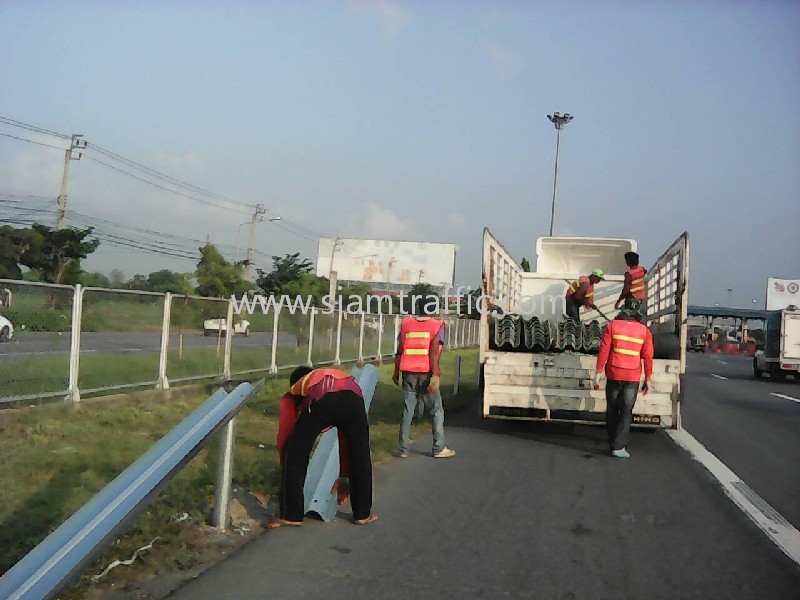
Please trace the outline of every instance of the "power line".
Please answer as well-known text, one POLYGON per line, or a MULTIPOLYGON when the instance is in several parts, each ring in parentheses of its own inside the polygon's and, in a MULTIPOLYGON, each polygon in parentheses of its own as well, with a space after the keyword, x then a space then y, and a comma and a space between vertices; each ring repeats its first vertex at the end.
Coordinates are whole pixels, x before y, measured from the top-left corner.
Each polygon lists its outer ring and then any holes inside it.
POLYGON ((65 148, 59 147, 53 145, 40 142, 12 135, 4 132, 0 132, 0 135, 13 139, 33 144, 63 151, 65 150, 65 148))
POLYGON ((70 139, 71 136, 39 127, 9 118, 4 116, 0 116, 0 122, 24 129, 65 139, 70 139))

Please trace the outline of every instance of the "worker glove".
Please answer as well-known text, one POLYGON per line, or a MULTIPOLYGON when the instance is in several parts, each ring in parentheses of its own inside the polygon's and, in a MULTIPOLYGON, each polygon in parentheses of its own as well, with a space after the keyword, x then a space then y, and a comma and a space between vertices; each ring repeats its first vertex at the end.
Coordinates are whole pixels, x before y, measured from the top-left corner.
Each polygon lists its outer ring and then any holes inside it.
POLYGON ((598 373, 594 375, 593 384, 593 389, 595 390, 599 390, 600 386, 600 374, 598 373))
POLYGON ((438 393, 440 388, 440 377, 437 375, 432 375, 429 385, 427 389, 428 392, 434 394, 438 393))

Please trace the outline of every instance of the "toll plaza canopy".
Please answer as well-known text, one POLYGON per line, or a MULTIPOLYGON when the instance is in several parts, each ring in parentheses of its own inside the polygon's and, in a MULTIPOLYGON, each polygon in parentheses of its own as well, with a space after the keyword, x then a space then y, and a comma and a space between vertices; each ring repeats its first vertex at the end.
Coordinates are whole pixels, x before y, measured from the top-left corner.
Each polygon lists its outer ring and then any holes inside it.
POLYGON ((688 316, 703 316, 717 318, 734 318, 752 320, 766 320, 771 311, 741 308, 715 307, 709 307, 690 305, 687 308, 688 316))

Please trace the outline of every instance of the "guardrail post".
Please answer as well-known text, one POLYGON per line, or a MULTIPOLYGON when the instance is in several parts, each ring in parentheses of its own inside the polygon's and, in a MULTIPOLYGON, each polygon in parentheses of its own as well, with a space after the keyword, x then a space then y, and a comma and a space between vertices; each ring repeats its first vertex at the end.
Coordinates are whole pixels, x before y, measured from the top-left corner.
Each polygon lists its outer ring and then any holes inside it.
POLYGON ((363 347, 365 328, 365 314, 362 311, 360 321, 359 335, 358 352, 358 365, 363 364, 364 360, 363 351, 363 347))
POLYGON ((314 334, 314 325, 316 309, 312 307, 310 314, 309 323, 309 332, 308 349, 307 366, 313 367, 312 353, 314 334))
POLYGON ((271 359, 270 374, 277 374, 278 370, 277 361, 278 336, 279 318, 279 312, 277 309, 274 314, 273 327, 273 331, 271 353, 271 359))
POLYGON ((159 371, 157 385, 157 389, 165 390, 169 389, 169 383, 167 375, 167 363, 169 347, 171 309, 172 293, 166 292, 164 300, 164 307, 162 321, 160 358, 159 359, 159 371))
POLYGON ((214 527, 222 531, 226 530, 228 524, 231 493, 234 451, 235 427, 235 416, 226 425, 220 433, 220 449, 215 496, 214 527))
POLYGON ((234 308, 232 300, 229 299, 228 302, 226 320, 226 331, 223 364, 223 372, 222 377, 224 381, 229 381, 231 378, 231 362, 232 342, 235 335, 235 332, 233 328, 233 316, 234 308))
POLYGON ((453 390, 453 394, 454 396, 458 394, 461 374, 462 356, 458 354, 455 358, 455 368, 453 390))
POLYGON ((74 402, 80 402, 79 379, 79 375, 81 334, 83 289, 79 283, 74 286, 71 326, 71 339, 69 369, 69 388, 67 400, 74 402))
POLYGON ((343 317, 343 311, 340 309, 338 313, 338 321, 336 339, 336 351, 334 361, 335 366, 341 364, 340 354, 341 346, 341 340, 343 317))
POLYGON ((384 322, 383 313, 379 311, 378 320, 378 348, 377 355, 379 365, 383 363, 382 343, 384 322))

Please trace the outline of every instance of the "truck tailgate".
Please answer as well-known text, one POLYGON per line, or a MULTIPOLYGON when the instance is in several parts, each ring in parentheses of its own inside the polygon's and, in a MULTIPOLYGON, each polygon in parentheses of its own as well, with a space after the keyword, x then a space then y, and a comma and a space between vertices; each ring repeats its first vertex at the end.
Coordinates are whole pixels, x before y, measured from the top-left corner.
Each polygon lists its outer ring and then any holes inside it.
POLYGON ((800 362, 800 314, 786 314, 784 318, 783 333, 781 343, 781 354, 783 362, 800 362))

